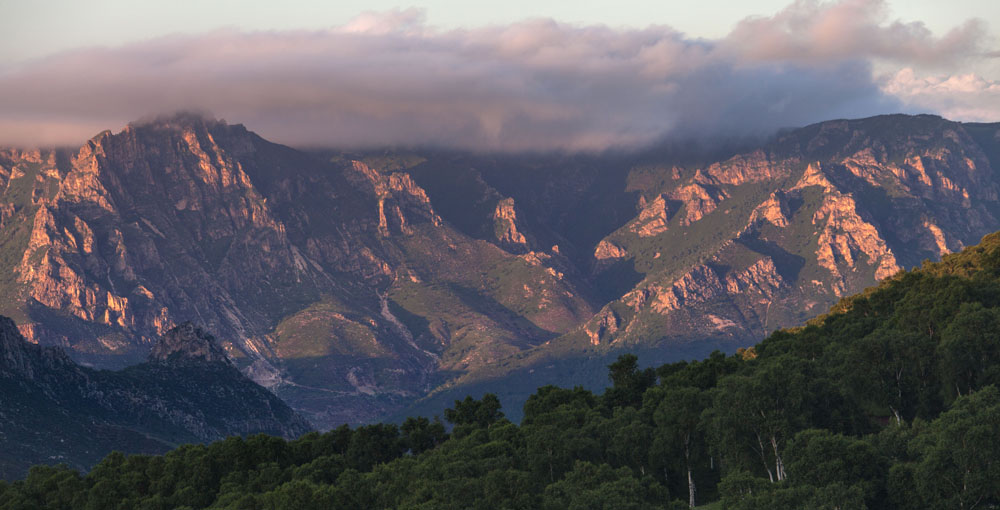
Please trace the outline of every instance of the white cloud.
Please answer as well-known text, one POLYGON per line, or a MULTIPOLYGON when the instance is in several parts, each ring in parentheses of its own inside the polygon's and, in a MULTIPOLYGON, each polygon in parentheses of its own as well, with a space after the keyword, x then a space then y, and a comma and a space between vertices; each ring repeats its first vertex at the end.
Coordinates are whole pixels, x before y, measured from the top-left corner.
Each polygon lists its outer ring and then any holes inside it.
POLYGON ((987 80, 975 74, 918 76, 912 68, 905 68, 892 75, 884 78, 882 88, 884 92, 900 99, 907 108, 937 113, 954 120, 985 122, 1000 122, 1000 81, 987 80))

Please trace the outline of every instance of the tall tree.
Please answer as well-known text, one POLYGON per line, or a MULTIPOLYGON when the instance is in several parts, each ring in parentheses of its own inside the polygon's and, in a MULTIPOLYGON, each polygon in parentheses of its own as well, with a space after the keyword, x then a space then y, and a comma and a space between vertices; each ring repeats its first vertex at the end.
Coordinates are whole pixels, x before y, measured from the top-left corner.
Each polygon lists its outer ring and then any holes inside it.
POLYGON ((694 387, 664 388, 656 388, 648 393, 660 393, 659 402, 654 412, 653 417, 656 428, 654 433, 667 447, 673 458, 683 458, 683 469, 687 476, 688 494, 688 503, 691 508, 696 507, 696 486, 693 474, 694 463, 704 450, 703 428, 701 424, 702 414, 711 402, 706 392, 694 387))
POLYGON ((1000 444, 1000 391, 994 386, 989 386, 979 391, 957 399, 951 409, 941 414, 930 426, 926 432, 914 439, 914 446, 923 456, 915 470, 914 476, 918 490, 930 507, 968 510, 976 508, 996 507, 1000 502, 1000 444))
POLYGON ((804 362, 787 354, 755 365, 755 369, 748 375, 732 375, 721 379, 714 393, 713 405, 707 414, 714 438, 713 442, 718 453, 736 464, 749 468, 751 464, 746 453, 751 452, 772 482, 783 481, 786 476, 783 454, 786 442, 807 423, 806 402, 808 398, 804 362))

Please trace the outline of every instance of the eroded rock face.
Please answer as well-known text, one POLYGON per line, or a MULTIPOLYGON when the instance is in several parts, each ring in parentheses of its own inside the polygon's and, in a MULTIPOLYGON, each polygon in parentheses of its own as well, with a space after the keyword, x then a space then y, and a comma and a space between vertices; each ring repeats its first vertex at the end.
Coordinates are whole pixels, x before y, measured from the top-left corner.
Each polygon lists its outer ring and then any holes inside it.
POLYGON ((390 237, 390 227, 393 233, 414 234, 408 222, 419 221, 427 221, 436 226, 441 226, 441 219, 434 211, 424 190, 417 186, 410 176, 404 173, 380 174, 361 161, 351 161, 352 175, 348 174, 348 179, 363 186, 370 186, 377 200, 378 232, 382 237, 390 237))
MULTIPOLYGON (((593 309, 564 275, 565 259, 557 253, 504 251, 456 232, 438 216, 426 192, 404 171, 376 169, 360 159, 328 160, 265 141, 241 126, 184 115, 135 124, 118 133, 103 132, 76 151, 0 152, 0 177, 4 186, 0 209, 7 249, 17 255, 0 264, 9 298, 0 311, 28 317, 21 328, 35 343, 64 345, 74 356, 99 362, 116 356, 140 362, 163 334, 187 319, 219 334, 225 354, 257 380, 277 390, 298 387, 301 372, 314 373, 300 358, 302 352, 326 352, 318 362, 329 368, 323 380, 300 384, 319 389, 309 400, 319 407, 343 406, 324 426, 373 419, 396 399, 413 398, 429 388, 430 375, 450 361, 448 349, 464 352, 470 368, 491 362, 499 355, 538 343, 574 326, 593 309), (456 302, 473 295, 499 304, 491 308, 471 308, 444 321, 430 316, 430 332, 402 330, 415 323, 388 319, 382 312, 384 299, 395 292, 420 296, 405 304, 426 315, 421 298, 456 302), (280 345, 277 325, 321 303, 336 303, 326 314, 334 326, 308 336, 309 347, 280 345), (325 347, 338 342, 348 346, 366 345, 362 353, 325 347), (524 322, 510 321, 508 309, 523 310, 524 322), (488 331, 473 342, 461 336, 478 329, 488 331), (533 292, 529 298, 509 290, 527 286, 533 292), (493 270, 503 282, 482 281, 493 270), (378 383, 354 385, 348 376, 378 383)), ((521 231, 512 205, 497 212, 511 221, 510 242, 532 241, 521 231)), ((307 322, 294 320, 285 328, 311 328, 307 322)), ((216 351, 203 352, 213 359, 221 359, 216 351)))
POLYGON ((766 298, 772 297, 785 283, 777 272, 772 259, 764 257, 744 270, 720 275, 718 271, 707 265, 696 267, 666 288, 652 286, 652 309, 658 313, 665 314, 699 302, 708 302, 721 295, 735 295, 747 292, 757 293, 766 298))
POLYGON ((152 349, 149 356, 149 361, 165 363, 178 362, 193 362, 233 364, 222 348, 216 341, 214 337, 188 321, 177 326, 164 333, 152 349))
POLYGON ((711 178, 713 182, 722 185, 739 186, 744 184, 775 180, 787 176, 787 167, 780 162, 773 163, 763 150, 757 150, 748 154, 735 156, 724 162, 711 164, 706 170, 707 176, 711 178))
MULTIPOLYGON (((763 148, 694 170, 691 178, 674 183, 674 175, 658 177, 667 186, 646 203, 629 225, 598 242, 595 261, 628 254, 636 267, 645 271, 638 286, 604 309, 580 330, 591 344, 612 345, 645 337, 659 340, 740 336, 755 341, 774 328, 795 325, 810 313, 821 313, 840 297, 855 293, 902 269, 956 250, 1000 227, 997 177, 984 148, 995 142, 982 135, 976 140, 960 125, 937 118, 903 116, 823 123, 790 133, 763 148), (611 309, 631 311, 628 319, 609 322, 611 309), (711 217, 717 231, 707 232, 699 225, 711 217), (680 208, 671 216, 671 205, 680 208)), ((654 182, 647 170, 643 182, 654 182)), ((605 266, 595 264, 598 275, 605 266)))
POLYGON ((671 198, 683 204, 683 216, 680 221, 681 226, 689 226, 716 210, 721 202, 727 197, 724 193, 710 184, 705 184, 706 179, 699 172, 690 184, 681 186, 671 193, 671 198))
POLYGON ((594 258, 600 261, 625 258, 628 254, 624 249, 614 244, 607 240, 602 240, 595 249, 594 258))
POLYGON ((844 295, 846 287, 842 268, 854 269, 859 263, 857 257, 864 255, 869 265, 875 268, 874 276, 876 281, 893 275, 901 269, 878 229, 861 218, 857 212, 857 206, 853 197, 837 193, 825 195, 822 206, 813 215, 812 223, 818 227, 820 231, 816 256, 820 265, 830 271, 832 278, 831 285, 837 297, 844 295))
POLYGON ((778 228, 784 228, 788 227, 789 219, 789 208, 783 193, 773 192, 769 198, 754 209, 750 216, 749 225, 757 224, 762 221, 768 222, 778 228))
POLYGON ((595 319, 590 321, 584 328, 584 331, 590 340, 591 344, 596 346, 601 344, 602 340, 613 338, 618 331, 619 317, 611 310, 603 310, 595 319))
POLYGON ((669 212, 665 197, 662 194, 657 196, 643 208, 639 215, 638 221, 629 228, 641 237, 651 237, 665 232, 668 228, 667 224, 669 220, 669 212))
POLYGON ((524 253, 531 250, 528 239, 520 230, 518 224, 518 216, 513 198, 505 198, 497 203, 496 207, 493 214, 494 230, 497 241, 501 247, 513 253, 524 253))

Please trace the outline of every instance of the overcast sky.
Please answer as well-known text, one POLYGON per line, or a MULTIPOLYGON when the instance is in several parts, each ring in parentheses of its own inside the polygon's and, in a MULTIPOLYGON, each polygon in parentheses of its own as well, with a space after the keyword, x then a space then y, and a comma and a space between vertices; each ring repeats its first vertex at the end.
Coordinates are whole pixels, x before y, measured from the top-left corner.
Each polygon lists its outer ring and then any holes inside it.
POLYGON ((62 2, 38 0, 31 2, 0 2, 0 145, 77 144, 103 129, 118 129, 132 119, 180 110, 197 110, 243 124, 267 137, 294 145, 355 146, 428 144, 487 150, 591 150, 642 145, 670 135, 752 134, 837 117, 854 117, 893 112, 931 112, 958 120, 1000 121, 1000 55, 996 23, 1000 23, 1000 1, 847 0, 828 2, 723 1, 675 2, 641 0, 550 2, 511 0, 488 3, 442 0, 411 5, 392 2, 255 2, 228 0, 145 2, 110 0, 62 2))

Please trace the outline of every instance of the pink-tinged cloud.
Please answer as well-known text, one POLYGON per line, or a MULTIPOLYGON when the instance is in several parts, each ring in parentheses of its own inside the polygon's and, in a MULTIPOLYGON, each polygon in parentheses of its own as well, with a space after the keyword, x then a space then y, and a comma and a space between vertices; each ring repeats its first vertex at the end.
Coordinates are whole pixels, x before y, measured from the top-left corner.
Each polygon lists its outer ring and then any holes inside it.
POLYGON ((910 109, 936 112, 946 117, 970 121, 991 122, 1000 121, 1000 81, 991 81, 971 73, 967 74, 919 76, 910 68, 904 68, 893 75, 884 79, 883 88, 884 92, 900 99, 910 109))
POLYGON ((439 31, 427 25, 419 9, 364 14, 345 26, 322 31, 249 32, 226 30, 194 36, 171 36, 116 48, 95 48, 60 54, 0 72, 0 144, 76 144, 105 128, 115 128, 133 119, 180 110, 204 110, 234 122, 241 122, 265 136, 288 144, 349 147, 430 145, 483 150, 589 150, 640 146, 671 135, 749 134, 836 117, 853 117, 899 110, 904 104, 872 74, 873 62, 946 69, 985 54, 983 23, 973 20, 937 38, 919 24, 888 21, 884 1, 846 0, 837 3, 797 2, 773 17, 744 20, 723 40, 692 40, 666 26, 632 29, 568 25, 542 19, 474 29, 439 31))
POLYGON ((880 0, 844 0, 837 2, 820 2, 816 0, 798 0, 771 18, 749 18, 741 21, 721 43, 726 50, 745 59, 756 60, 787 60, 808 63, 817 62, 821 64, 833 59, 873 58, 925 66, 954 66, 956 62, 980 55, 984 48, 988 32, 984 20, 972 19, 937 38, 922 22, 905 23, 890 20, 888 4, 880 0))

